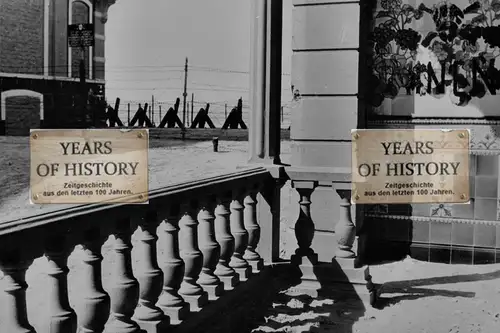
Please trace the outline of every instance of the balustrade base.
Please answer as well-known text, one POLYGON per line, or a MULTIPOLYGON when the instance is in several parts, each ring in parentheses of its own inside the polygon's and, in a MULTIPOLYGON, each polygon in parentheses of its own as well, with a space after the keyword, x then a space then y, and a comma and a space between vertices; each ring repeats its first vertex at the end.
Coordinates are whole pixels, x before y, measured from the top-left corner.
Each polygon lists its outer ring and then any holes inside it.
POLYGON ((375 305, 377 298, 377 290, 372 282, 368 266, 356 267, 355 259, 337 258, 333 258, 331 264, 322 265, 322 269, 317 270, 324 277, 326 288, 322 288, 322 293, 340 300, 347 299, 351 299, 360 300, 365 307, 375 305))
POLYGON ((135 321, 131 320, 120 321, 115 318, 112 318, 106 325, 104 331, 106 333, 113 333, 117 332, 130 333, 144 333, 144 332, 135 321))
POLYGON ((321 289, 321 284, 315 274, 315 268, 318 262, 318 256, 316 253, 312 253, 306 256, 303 256, 295 254, 291 256, 291 264, 299 267, 301 275, 299 284, 290 289, 292 293, 312 295, 317 290, 321 289))
POLYGON ((222 282, 216 285, 206 285, 200 284, 205 291, 208 295, 208 299, 211 301, 217 300, 222 294, 224 291, 224 285, 222 282))
POLYGON ((259 260, 252 261, 248 261, 249 265, 250 264, 252 271, 253 274, 257 274, 258 273, 263 269, 264 265, 263 259, 259 259, 259 260))
POLYGON ((317 263, 317 255, 314 254, 308 257, 292 256, 292 262, 298 266, 302 275, 300 284, 290 289, 291 294, 305 294, 314 297, 330 297, 336 300, 344 300, 348 299, 362 302, 365 307, 375 305, 378 295, 377 291, 369 273, 369 267, 355 267, 355 259, 334 258, 331 263, 317 263))
POLYGON ((208 303, 208 295, 205 291, 200 295, 196 295, 194 296, 190 295, 186 295, 180 294, 183 299, 189 304, 189 308, 190 312, 199 312, 202 308, 204 306, 208 303))
POLYGON ((179 324, 185 319, 189 316, 189 304, 185 302, 183 306, 181 306, 164 308, 164 307, 161 308, 165 315, 169 317, 170 319, 170 323, 171 325, 175 325, 179 324))
POLYGON ((239 276, 239 280, 240 282, 244 282, 248 280, 252 272, 252 268, 249 266, 240 268, 233 267, 233 268, 238 275, 239 276))
POLYGON ((148 333, 162 333, 167 331, 170 325, 169 318, 167 317, 166 316, 164 320, 152 321, 143 321, 136 319, 134 320, 137 322, 141 329, 148 333))
POLYGON ((224 288, 225 291, 229 291, 234 289, 239 283, 239 277, 236 275, 232 275, 234 276, 219 276, 219 278, 223 284, 224 288))

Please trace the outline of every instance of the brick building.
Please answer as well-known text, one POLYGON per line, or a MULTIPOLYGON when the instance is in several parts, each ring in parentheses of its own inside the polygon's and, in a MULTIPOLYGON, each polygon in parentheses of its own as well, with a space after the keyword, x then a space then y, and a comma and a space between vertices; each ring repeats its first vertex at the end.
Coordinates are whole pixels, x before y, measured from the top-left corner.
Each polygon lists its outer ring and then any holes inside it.
POLYGON ((85 58, 87 88, 94 90, 104 90, 105 68, 105 26, 108 8, 117 0, 1 0, 0 5, 0 134, 9 135, 27 135, 30 128, 48 127, 53 128, 70 126, 74 120, 73 107, 80 86, 79 77, 79 64, 81 57, 81 50, 69 48, 67 38, 67 24, 93 23, 95 31, 95 46, 86 50, 85 58))

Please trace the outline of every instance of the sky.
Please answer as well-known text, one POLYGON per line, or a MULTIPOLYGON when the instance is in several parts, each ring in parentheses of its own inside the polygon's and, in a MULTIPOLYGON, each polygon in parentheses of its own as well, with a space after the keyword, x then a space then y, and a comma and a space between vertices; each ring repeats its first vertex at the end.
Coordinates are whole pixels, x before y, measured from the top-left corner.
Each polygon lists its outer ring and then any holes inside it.
MULTIPOLYGON (((195 112, 206 102, 212 102, 210 110, 218 109, 219 113, 224 110, 224 104, 228 102, 228 111, 235 106, 239 97, 243 97, 244 106, 248 106, 249 88, 249 75, 251 43, 250 38, 251 0, 119 0, 108 11, 109 16, 106 25, 106 92, 108 101, 114 101, 117 96, 121 99, 120 111, 124 112, 127 103, 131 103, 132 113, 137 109, 137 103, 150 103, 154 95, 156 111, 161 104, 163 110, 173 105, 177 97, 182 98, 185 58, 188 57, 188 70, 187 89, 189 103, 194 92, 195 112)), ((291 44, 291 1, 284 0, 283 38, 283 91, 282 104, 289 102, 292 96, 290 90, 291 44)))

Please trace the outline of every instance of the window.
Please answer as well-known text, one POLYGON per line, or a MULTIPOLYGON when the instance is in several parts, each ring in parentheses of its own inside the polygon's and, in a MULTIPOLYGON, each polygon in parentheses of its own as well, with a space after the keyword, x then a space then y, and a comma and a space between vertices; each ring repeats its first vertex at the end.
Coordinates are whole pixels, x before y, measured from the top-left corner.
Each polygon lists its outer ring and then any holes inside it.
MULTIPOLYGON (((87 47, 82 55, 82 49, 76 48, 69 48, 68 54, 69 54, 68 58, 69 74, 70 77, 78 78, 80 74, 79 71, 79 65, 83 55, 84 56, 85 62, 85 71, 87 79, 92 79, 93 47, 87 47)), ((70 0, 69 5, 68 18, 69 24, 89 23, 93 23, 93 4, 88 0, 70 0)))

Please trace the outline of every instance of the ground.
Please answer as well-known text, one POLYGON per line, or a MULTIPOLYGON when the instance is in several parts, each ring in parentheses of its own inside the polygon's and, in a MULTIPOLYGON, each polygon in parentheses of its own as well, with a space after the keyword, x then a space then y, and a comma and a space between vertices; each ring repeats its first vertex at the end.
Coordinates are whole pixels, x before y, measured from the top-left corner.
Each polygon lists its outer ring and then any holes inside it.
MULTIPOLYGON (((220 328, 218 332, 306 332, 363 332, 458 333, 469 332, 496 333, 500 324, 500 264, 480 266, 449 265, 421 262, 408 258, 404 261, 369 267, 375 283, 384 283, 378 309, 364 308, 358 299, 346 303, 322 298, 314 300, 305 296, 293 297, 285 289, 269 295, 268 300, 250 304, 243 303, 244 311, 251 323, 246 331, 241 324, 237 330, 229 331, 220 328)), ((237 166, 247 164, 246 142, 220 142, 220 153, 211 152, 211 142, 204 142, 187 144, 165 142, 154 144, 150 154, 151 189, 178 182, 235 171, 237 166)), ((27 140, 16 138, 0 138, 0 181, 3 186, 0 200, 1 222, 52 209, 57 209, 61 206, 40 207, 29 204, 27 188, 28 182, 29 156, 27 140)), ((44 287, 48 281, 43 272, 45 260, 41 258, 36 260, 28 271, 27 280, 29 287, 27 292, 29 317, 32 324, 39 332, 45 319, 44 307, 47 297, 44 287)), ((70 304, 78 310, 82 273, 81 248, 77 247, 68 260, 70 304)), ((110 290, 113 259, 111 249, 114 238, 110 237, 103 248, 103 283, 106 290, 110 290)), ((296 246, 293 235, 284 226, 281 247, 283 257, 287 258, 296 246)), ((283 219, 295 219, 296 210, 287 208, 288 198, 284 198, 282 207, 283 219)), ((283 149, 286 160, 289 150, 289 144, 284 142, 283 149)), ((132 251, 134 263, 138 261, 137 254, 132 251)), ((287 194, 287 186, 282 193, 287 194)), ((276 277, 277 285, 281 283, 276 277)))

